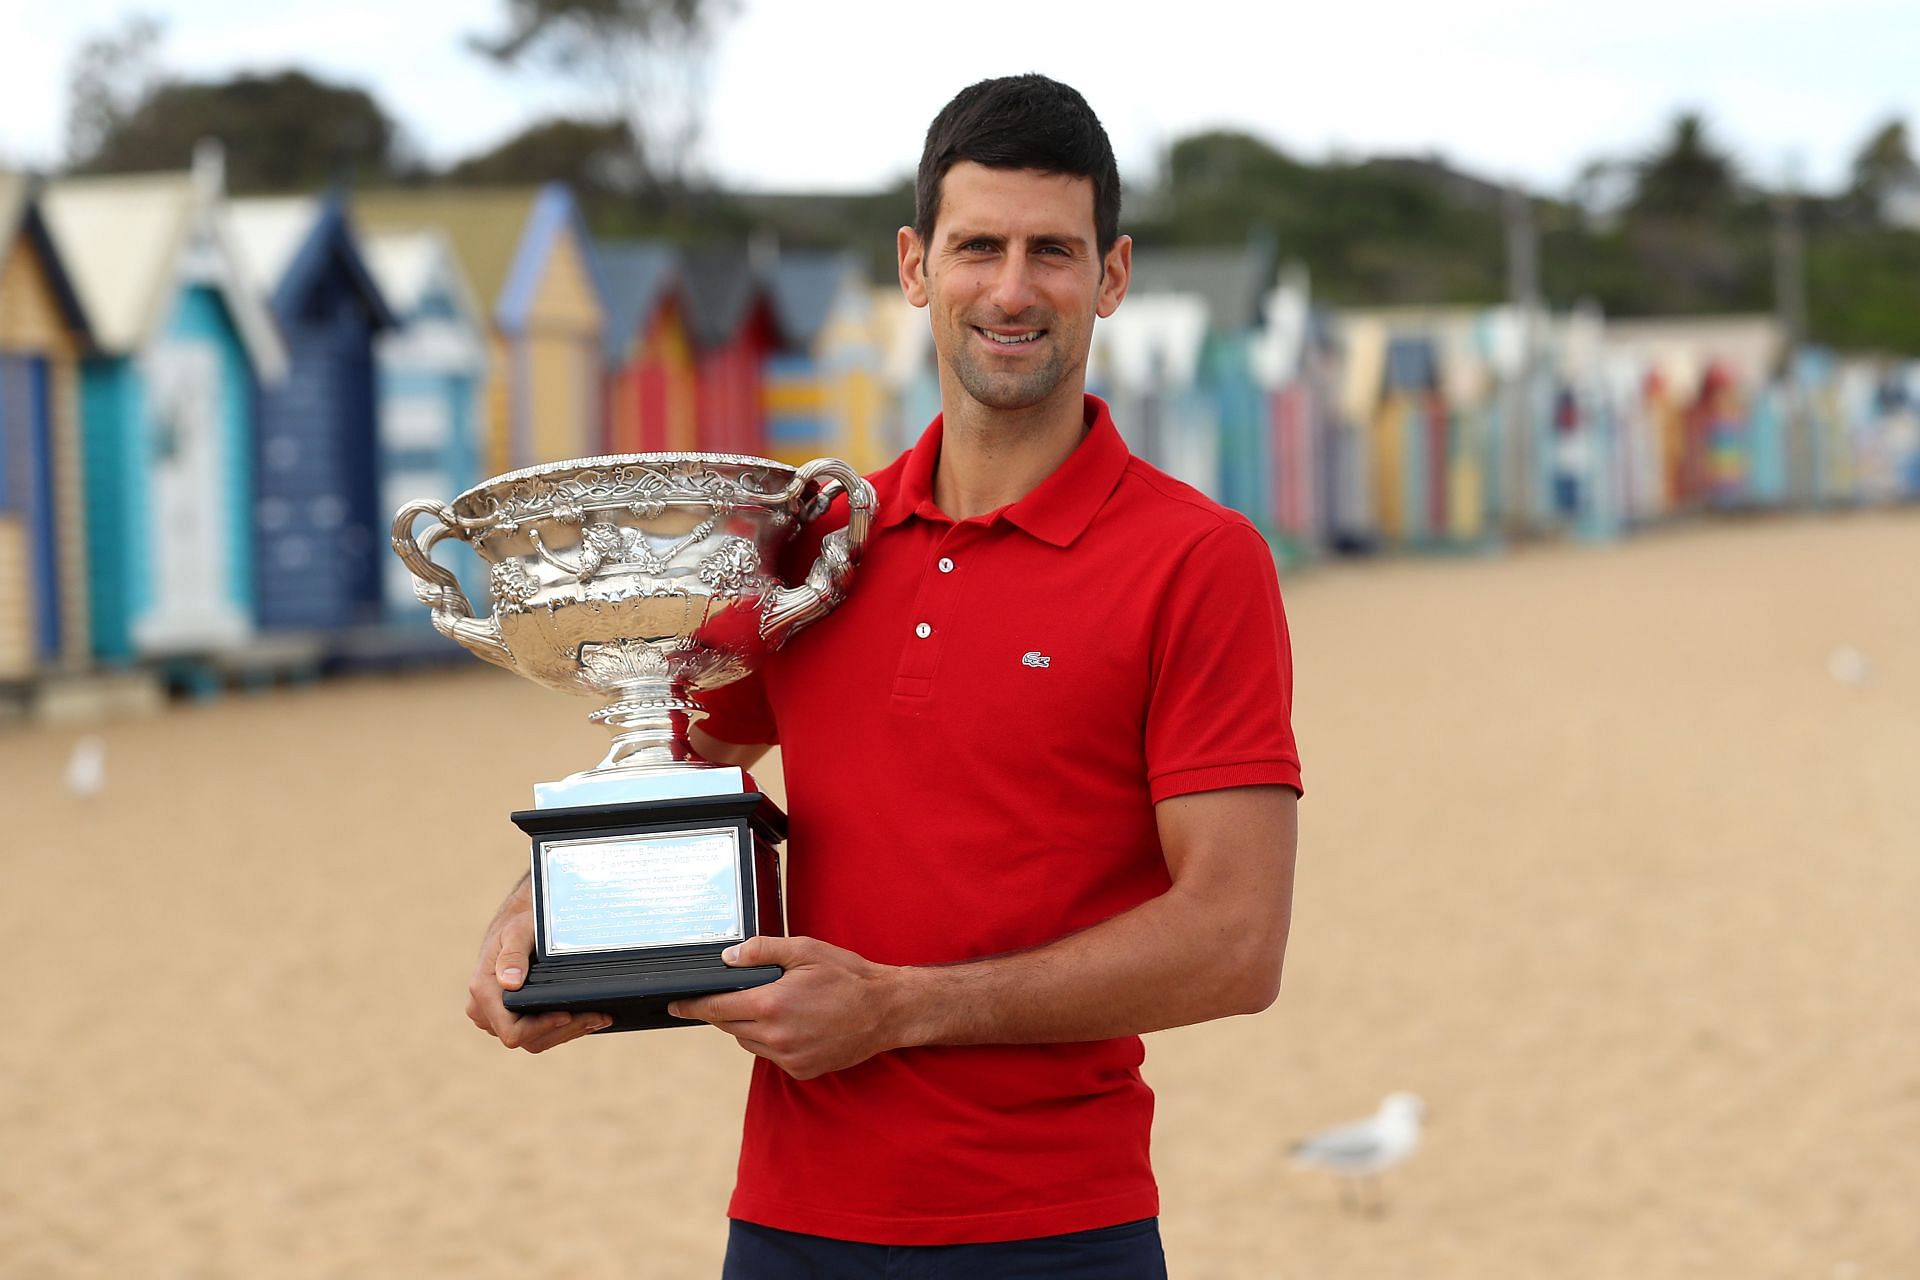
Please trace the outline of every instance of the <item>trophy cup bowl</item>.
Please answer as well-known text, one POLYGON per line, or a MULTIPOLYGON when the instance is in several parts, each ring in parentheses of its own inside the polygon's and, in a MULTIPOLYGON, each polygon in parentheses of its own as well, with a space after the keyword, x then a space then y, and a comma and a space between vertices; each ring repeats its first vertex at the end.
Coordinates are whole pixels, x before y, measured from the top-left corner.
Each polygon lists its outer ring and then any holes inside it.
POLYGON ((671 998, 770 982, 779 969, 727 969, 717 955, 747 935, 783 932, 775 846, 784 834, 784 816, 753 788, 744 772, 699 760, 687 737, 703 713, 694 695, 735 681, 845 598, 877 505, 872 487, 844 462, 822 458, 796 468, 758 457, 656 452, 554 462, 499 475, 446 502, 410 501, 395 516, 392 540, 436 629, 480 657, 548 687, 598 701, 589 718, 610 730, 614 740, 598 765, 535 789, 536 805, 512 818, 532 838, 536 949, 525 985, 505 998, 516 1011, 589 1010, 611 1013, 615 1030, 679 1024, 663 1011, 671 998), (848 524, 826 536, 803 582, 787 586, 774 571, 782 547, 841 494, 848 500, 848 524), (479 618, 451 571, 430 559, 435 545, 449 537, 465 541, 488 563, 493 613, 479 618))

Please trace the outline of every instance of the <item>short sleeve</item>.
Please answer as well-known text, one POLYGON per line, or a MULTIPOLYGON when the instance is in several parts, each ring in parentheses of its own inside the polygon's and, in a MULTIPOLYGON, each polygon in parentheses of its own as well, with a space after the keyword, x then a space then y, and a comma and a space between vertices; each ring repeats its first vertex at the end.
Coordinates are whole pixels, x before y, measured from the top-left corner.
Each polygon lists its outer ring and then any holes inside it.
POLYGON ((1292 666, 1289 636, 1272 553, 1264 538, 1246 522, 1232 521, 1198 539, 1172 577, 1155 618, 1145 740, 1151 798, 1155 803, 1175 795, 1249 785, 1286 785, 1302 793, 1300 762, 1291 726, 1292 666))

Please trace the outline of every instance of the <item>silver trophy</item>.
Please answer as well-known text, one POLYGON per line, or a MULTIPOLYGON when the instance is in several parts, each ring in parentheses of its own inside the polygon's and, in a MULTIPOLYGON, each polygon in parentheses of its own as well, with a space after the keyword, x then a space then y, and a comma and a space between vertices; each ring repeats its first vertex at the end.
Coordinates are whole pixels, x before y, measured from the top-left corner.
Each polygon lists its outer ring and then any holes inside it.
POLYGON ((512 815, 531 840, 536 949, 525 984, 506 1000, 518 1012, 597 1011, 612 1016, 612 1031, 677 1024, 664 1008, 675 997, 755 986, 780 976, 778 967, 728 968, 718 954, 746 936, 784 932, 776 847, 786 820, 742 770, 701 761, 689 745, 688 730, 704 713, 692 695, 733 682, 844 598, 871 526, 876 500, 871 486, 844 462, 823 458, 796 468, 756 457, 662 453, 598 457, 536 466, 495 477, 448 502, 408 502, 395 516, 392 541, 437 629, 480 657, 549 687, 598 700, 590 718, 612 731, 611 748, 595 767, 535 788, 535 806, 512 815), (804 581, 786 586, 773 570, 783 545, 845 493, 848 525, 827 535, 804 581), (467 542, 489 565, 494 612, 479 618, 452 573, 429 556, 449 536, 467 542))

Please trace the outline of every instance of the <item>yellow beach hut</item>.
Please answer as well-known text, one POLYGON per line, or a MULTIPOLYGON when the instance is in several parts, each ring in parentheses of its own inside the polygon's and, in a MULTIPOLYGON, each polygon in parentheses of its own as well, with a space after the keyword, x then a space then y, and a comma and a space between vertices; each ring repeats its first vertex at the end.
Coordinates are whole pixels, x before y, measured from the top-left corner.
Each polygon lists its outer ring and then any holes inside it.
POLYGON ((23 679, 37 670, 83 666, 89 650, 78 382, 78 363, 90 343, 82 308, 64 270, 27 178, 0 172, 0 680, 23 679))

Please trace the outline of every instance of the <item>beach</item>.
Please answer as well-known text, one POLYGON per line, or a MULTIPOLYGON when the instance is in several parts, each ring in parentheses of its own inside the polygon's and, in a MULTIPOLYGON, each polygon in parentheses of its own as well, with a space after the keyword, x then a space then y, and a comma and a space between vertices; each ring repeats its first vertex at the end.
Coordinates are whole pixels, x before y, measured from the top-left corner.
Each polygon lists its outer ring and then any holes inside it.
MULTIPOLYGON (((1332 563, 1283 576, 1296 659, 1295 720, 1306 776, 1292 941, 1280 1000, 1265 1014, 1150 1035, 1146 1073, 1159 1098, 1154 1141, 1172 1275, 1194 1277, 1920 1277, 1920 510, 1696 522, 1611 544, 1556 543, 1490 555, 1332 563), (1396 1088, 1420 1093, 1431 1111, 1421 1149, 1381 1181, 1381 1212, 1351 1212, 1328 1175, 1289 1167, 1287 1145, 1321 1126, 1362 1116, 1396 1088)), ((192 703, 91 728, 32 726, 0 730, 8 1033, 0 1047, 0 1274, 39 1277, 715 1277, 750 1057, 707 1028, 599 1037, 536 1057, 502 1051, 464 1018, 464 989, 483 927, 527 857, 507 812, 529 803, 531 784, 590 765, 605 747, 590 707, 476 662, 429 673, 360 676, 192 703), (69 795, 62 774, 83 732, 106 742, 107 782, 98 796, 69 795)))

